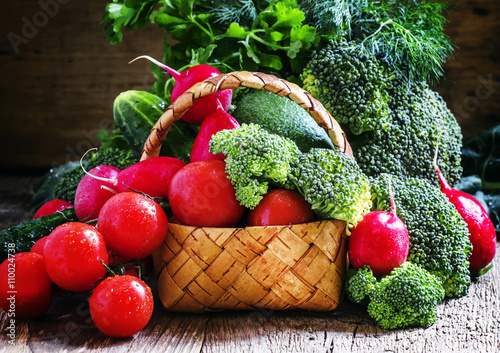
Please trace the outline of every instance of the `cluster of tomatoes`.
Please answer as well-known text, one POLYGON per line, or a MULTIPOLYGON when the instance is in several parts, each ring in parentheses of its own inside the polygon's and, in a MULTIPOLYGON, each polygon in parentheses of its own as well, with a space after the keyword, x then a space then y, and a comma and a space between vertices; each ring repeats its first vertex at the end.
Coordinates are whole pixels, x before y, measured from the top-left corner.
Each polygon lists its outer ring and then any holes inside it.
POLYGON ((17 318, 32 318, 42 315, 50 308, 56 291, 89 292, 89 306, 92 319, 99 330, 111 337, 123 337, 130 336, 142 330, 151 318, 154 306, 151 288, 144 282, 132 267, 123 276, 112 273, 109 268, 117 265, 117 258, 121 264, 138 259, 148 260, 153 251, 161 245, 167 234, 169 222, 197 226, 231 227, 241 222, 246 213, 246 225, 277 225, 307 222, 314 217, 309 205, 299 193, 290 190, 276 189, 269 192, 255 210, 247 210, 237 202, 234 188, 226 174, 224 161, 210 158, 193 162, 187 164, 173 157, 162 156, 139 162, 123 170, 104 165, 92 169, 83 177, 78 186, 74 205, 61 200, 52 200, 39 209, 34 217, 40 217, 72 206, 81 222, 68 222, 57 227, 49 235, 38 240, 29 252, 18 253, 4 261, 0 267, 0 307, 8 312, 9 304, 9 266, 15 266, 15 279, 10 281, 15 286, 16 294, 15 312, 17 318), (171 212, 169 220, 159 201, 168 200, 171 212))
MULTIPOLYGON (((47 236, 37 241, 29 252, 18 253, 7 259, 0 265, 0 306, 7 312, 10 306, 14 306, 15 318, 33 318, 44 314, 51 306, 54 297, 59 291, 78 292, 89 292, 89 309, 95 325, 105 334, 114 337, 124 337, 132 335, 143 329, 152 316, 154 304, 151 288, 140 278, 140 272, 134 267, 127 267, 130 259, 147 259, 155 248, 162 242, 167 232, 168 223, 165 211, 152 199, 137 192, 123 192, 110 197, 101 208, 96 223, 90 224, 83 222, 68 222, 57 227, 47 236), (115 275, 110 268, 123 267, 124 275, 115 275), (3 293, 13 293, 10 298, 3 293)), ((44 210, 59 204, 59 209, 67 206, 58 201, 52 201, 44 210)))
MULTIPOLYGON (((200 99, 185 115, 186 122, 201 125, 191 153, 190 164, 176 158, 163 156, 147 159, 122 170, 108 165, 102 165, 88 171, 77 187, 74 205, 61 200, 52 200, 40 208, 34 217, 41 217, 73 206, 80 222, 68 222, 57 227, 47 236, 36 242, 30 252, 14 254, 0 265, 0 307, 7 311, 12 304, 9 300, 9 286, 14 285, 16 290, 15 315, 19 318, 31 318, 43 315, 50 307, 56 290, 75 292, 88 292, 90 313, 97 328, 107 335, 114 337, 130 336, 142 330, 150 319, 153 311, 153 295, 151 289, 132 268, 123 275, 115 275, 109 266, 126 263, 140 259, 151 259, 152 252, 161 245, 167 234, 169 222, 200 227, 233 227, 239 225, 261 226, 303 223, 314 219, 311 207, 298 192, 284 189, 273 190, 266 195, 257 208, 249 211, 239 204, 234 189, 225 171, 224 155, 214 155, 209 152, 209 141, 215 132, 240 126, 227 111, 233 91, 227 90, 200 99), (168 201, 170 220, 160 204, 159 200, 168 201), (15 278, 8 278, 12 268, 15 268, 15 278)), ((193 77, 198 81, 219 73, 204 65, 188 69, 197 74, 174 73, 178 90, 184 85, 189 88, 193 77)))

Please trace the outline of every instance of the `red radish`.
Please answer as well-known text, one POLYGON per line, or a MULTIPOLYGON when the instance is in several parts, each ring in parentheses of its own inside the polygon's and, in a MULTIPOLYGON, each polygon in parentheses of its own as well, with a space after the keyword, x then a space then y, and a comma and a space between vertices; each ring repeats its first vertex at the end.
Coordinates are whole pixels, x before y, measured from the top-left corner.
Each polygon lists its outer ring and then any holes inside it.
POLYGON ((58 199, 54 199, 54 200, 49 201, 44 204, 38 209, 34 215, 34 219, 49 215, 54 213, 58 211, 62 211, 65 209, 75 207, 70 202, 63 200, 58 199))
MULTIPOLYGON (((171 96, 172 103, 181 95, 195 84, 203 81, 209 78, 217 76, 222 73, 210 65, 196 65, 181 72, 175 70, 148 56, 140 56, 130 62, 132 62, 140 58, 144 58, 149 60, 165 70, 174 78, 175 82, 171 96)), ((190 109, 183 114, 182 119, 189 124, 200 125, 205 118, 217 109, 217 100, 219 100, 226 111, 229 109, 232 98, 232 90, 228 89, 217 92, 201 98, 196 101, 190 109)))
POLYGON ((152 197, 159 197, 166 200, 168 197, 168 187, 173 176, 178 170, 187 164, 183 161, 176 158, 164 156, 160 156, 142 161, 126 168, 119 173, 116 180, 116 186, 119 192, 131 191, 132 190, 142 192, 152 197))
POLYGON ((402 220, 398 217, 389 179, 389 189, 391 204, 391 212, 381 211, 372 211, 365 215, 362 220, 351 231, 348 244, 348 249, 349 259, 352 266, 357 269, 361 268, 368 264, 376 277, 382 277, 388 275, 394 268, 398 267, 406 261, 409 251, 409 234, 405 225, 402 220))
POLYGON ((310 205, 301 194, 296 191, 284 189, 274 189, 265 194, 259 204, 253 209, 249 211, 247 221, 247 226, 259 226, 282 225, 298 224, 314 221, 314 214, 310 205))
POLYGON ((238 127, 241 125, 233 117, 224 110, 222 104, 217 100, 218 105, 216 111, 208 116, 202 123, 193 145, 190 157, 190 162, 193 162, 208 159, 218 159, 223 161, 225 159, 225 155, 221 153, 216 155, 209 152, 209 142, 214 134, 222 130, 233 129, 238 127))
POLYGON ((472 245, 472 251, 469 260, 469 269, 471 273, 477 273, 491 263, 495 255, 497 239, 495 229, 488 214, 479 201, 471 195, 461 191, 452 188, 448 183, 441 171, 437 163, 438 146, 437 145, 433 165, 438 175, 441 186, 441 190, 455 207, 464 220, 467 224, 469 232, 469 239, 472 245))
POLYGON ((90 170, 82 179, 78 185, 75 195, 75 212, 79 220, 88 220, 88 221, 97 219, 99 212, 101 208, 107 200, 118 192, 117 186, 113 184, 113 181, 117 179, 120 169, 116 167, 107 165, 101 165, 90 170))
POLYGON ((234 186, 232 185, 225 172, 225 162, 218 160, 209 159, 188 164, 177 172, 172 179, 169 191, 169 201, 173 214, 182 224, 195 226, 216 227, 231 227, 236 225, 243 215, 245 208, 241 206, 236 198, 234 186))

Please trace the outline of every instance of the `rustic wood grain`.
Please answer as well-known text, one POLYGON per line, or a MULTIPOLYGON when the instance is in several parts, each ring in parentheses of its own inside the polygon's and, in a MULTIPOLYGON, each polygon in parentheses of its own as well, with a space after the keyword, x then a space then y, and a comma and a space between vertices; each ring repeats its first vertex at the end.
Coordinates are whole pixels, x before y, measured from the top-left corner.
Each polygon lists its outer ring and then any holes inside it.
POLYGON ((446 78, 435 88, 445 100, 461 126, 465 140, 475 136, 483 129, 500 124, 500 39, 500 1, 482 1, 456 0, 451 2, 456 6, 456 10, 446 17, 449 21, 446 32, 458 48, 454 51, 454 58, 448 61, 445 66, 445 72, 446 78))
POLYGON ((99 144, 94 137, 99 128, 110 129, 113 121, 112 108, 113 100, 120 92, 130 89, 147 90, 154 82, 149 63, 141 61, 129 65, 128 61, 144 53, 160 59, 163 54, 162 31, 157 27, 150 26, 146 29, 125 33, 123 42, 115 46, 106 43, 103 26, 98 25, 108 1, 27 0, 22 2, 10 2, 0 13, 0 57, 2 61, 0 68, 0 117, 2 127, 0 131, 1 169, 45 169, 82 155, 88 149, 99 144), (57 3, 59 8, 29 39, 24 36, 27 32, 25 23, 34 21, 45 12, 39 3, 57 3), (7 37, 11 33, 24 37, 26 41, 15 48, 7 37))
MULTIPOLYGON (((276 311, 270 310, 227 312, 200 314, 170 313, 163 309, 157 296, 153 317, 144 330, 129 339, 114 339, 104 336, 93 324, 89 313, 86 295, 64 296, 56 298, 51 309, 44 317, 34 320, 16 320, 16 345, 8 344, 7 329, 9 322, 5 313, 0 313, 0 352, 18 353, 23 352, 62 352, 83 351, 107 353, 116 352, 147 352, 218 353, 249 352, 254 353, 319 352, 323 353, 340 352, 434 352, 438 353, 457 352, 500 352, 500 256, 496 255, 493 269, 472 283, 468 296, 457 299, 447 300, 439 305, 437 322, 429 327, 391 331, 381 330, 366 313, 363 307, 345 301, 333 312, 324 313, 301 311, 276 311)), ((0 216, 5 209, 18 209, 20 215, 18 219, 28 219, 30 186, 35 178, 31 175, 1 175, 0 180, 0 195, 8 195, 9 201, 0 203, 0 216)), ((16 223, 14 219, 1 217, 0 230, 16 223)), ((497 243, 497 254, 500 254, 500 245, 497 243)))
MULTIPOLYGON (((25 19, 32 22, 34 16, 43 12, 39 0, 8 1, 0 13, 0 119, 1 123, 0 136, 0 164, 2 169, 17 170, 46 169, 51 166, 81 156, 88 148, 97 144, 93 137, 99 128, 109 128, 112 121, 112 104, 115 97, 121 92, 128 89, 147 89, 154 81, 147 62, 138 62, 128 65, 129 60, 141 54, 161 58, 163 48, 161 31, 154 26, 125 33, 123 43, 113 47, 105 41, 103 28, 98 24, 107 0, 96 1, 42 0, 41 3, 55 2, 60 3, 58 11, 25 43, 19 45, 16 52, 6 36, 10 33, 21 35, 25 19)), ((455 58, 446 64, 445 69, 449 83, 444 82, 437 87, 462 126, 465 139, 474 136, 482 129, 500 123, 500 49, 498 35, 500 31, 500 2, 493 0, 484 1, 454 0, 457 10, 449 16, 448 34, 459 48, 454 53, 455 58)))

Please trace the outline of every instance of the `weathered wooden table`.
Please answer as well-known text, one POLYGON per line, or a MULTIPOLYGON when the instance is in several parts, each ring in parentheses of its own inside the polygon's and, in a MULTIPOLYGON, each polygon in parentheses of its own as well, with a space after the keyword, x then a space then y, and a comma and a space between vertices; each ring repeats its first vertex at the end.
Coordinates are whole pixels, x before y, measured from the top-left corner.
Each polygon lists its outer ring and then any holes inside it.
MULTIPOLYGON (((448 300, 439 305, 437 322, 432 327, 390 331, 381 330, 370 318, 361 307, 344 302, 334 312, 320 313, 297 311, 282 311, 225 312, 204 314, 167 313, 158 303, 151 320, 145 329, 130 339, 114 339, 106 337, 93 325, 85 296, 58 297, 50 311, 43 317, 36 320, 16 320, 15 325, 15 343, 11 345, 7 336, 9 321, 5 314, 1 314, 0 352, 81 352, 85 351, 106 352, 259 352, 420 352, 500 352, 500 255, 494 259, 494 268, 471 285, 469 294, 463 298, 448 300)), ((19 175, 0 175, 0 230, 29 219, 28 213, 32 184, 36 176, 19 175)))

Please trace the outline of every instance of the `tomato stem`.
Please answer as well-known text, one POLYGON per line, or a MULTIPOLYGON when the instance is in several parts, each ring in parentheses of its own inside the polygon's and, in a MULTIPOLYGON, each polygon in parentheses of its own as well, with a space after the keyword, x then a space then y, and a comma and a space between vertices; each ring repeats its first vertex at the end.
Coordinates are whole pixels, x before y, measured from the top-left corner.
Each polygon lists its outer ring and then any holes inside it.
POLYGON ((101 263, 112 276, 116 276, 116 274, 109 266, 105 264, 103 260, 101 259, 100 261, 101 263))

